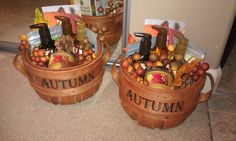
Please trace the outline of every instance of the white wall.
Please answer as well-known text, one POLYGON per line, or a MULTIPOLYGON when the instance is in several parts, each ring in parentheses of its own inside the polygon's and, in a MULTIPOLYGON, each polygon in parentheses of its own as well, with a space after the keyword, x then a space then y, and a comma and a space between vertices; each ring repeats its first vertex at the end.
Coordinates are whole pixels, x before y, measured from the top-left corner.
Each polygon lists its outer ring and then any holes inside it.
POLYGON ((131 4, 130 27, 130 33, 139 31, 143 31, 144 20, 149 18, 156 19, 165 19, 182 21, 186 21, 186 37, 190 39, 191 42, 204 48, 207 50, 206 60, 211 66, 211 68, 218 68, 219 66, 220 60, 224 50, 225 45, 227 41, 228 36, 236 11, 236 0, 131 0, 131 4))

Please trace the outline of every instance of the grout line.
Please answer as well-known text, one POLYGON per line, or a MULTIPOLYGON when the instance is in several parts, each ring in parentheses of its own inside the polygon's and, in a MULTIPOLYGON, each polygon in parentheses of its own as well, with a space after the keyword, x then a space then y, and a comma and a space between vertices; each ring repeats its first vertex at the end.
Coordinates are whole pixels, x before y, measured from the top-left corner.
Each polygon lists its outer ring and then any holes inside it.
POLYGON ((234 92, 225 92, 217 90, 218 91, 216 91, 212 94, 217 95, 233 95, 231 96, 236 95, 236 93, 234 92))
POLYGON ((213 136, 212 129, 211 120, 209 108, 209 103, 207 101, 208 114, 209 123, 210 131, 210 135, 211 141, 213 141, 213 136))
POLYGON ((215 113, 228 115, 235 116, 236 116, 236 113, 223 112, 219 111, 211 110, 209 108, 209 112, 215 113))

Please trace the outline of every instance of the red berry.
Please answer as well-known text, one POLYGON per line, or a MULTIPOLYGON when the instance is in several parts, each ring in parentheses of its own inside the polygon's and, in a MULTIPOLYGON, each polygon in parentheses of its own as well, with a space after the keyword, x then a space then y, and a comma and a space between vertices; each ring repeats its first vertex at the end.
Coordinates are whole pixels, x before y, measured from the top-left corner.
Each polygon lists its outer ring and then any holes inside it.
POLYGON ((192 72, 190 72, 189 75, 192 76, 195 74, 192 72))
POLYGON ((31 56, 31 61, 35 61, 35 56, 31 56))
POLYGON ((109 13, 107 14, 108 18, 112 18, 113 16, 113 14, 109 13))
POLYGON ((199 75, 196 74, 192 76, 192 79, 196 81, 199 79, 199 75))
POLYGON ((205 74, 205 71, 203 69, 199 69, 198 71, 197 69, 197 74, 201 76, 205 74))
POLYGON ((192 71, 193 73, 197 72, 198 68, 199 67, 194 66, 196 67, 193 67, 192 71))
POLYGON ((103 13, 104 9, 103 7, 98 7, 97 10, 99 13, 103 13))
POLYGON ((201 68, 206 71, 209 69, 209 64, 204 62, 204 63, 201 64, 201 68))
POLYGON ((26 40, 21 40, 21 45, 24 46, 28 43, 27 42, 26 40))
POLYGON ((142 76, 144 73, 145 72, 144 69, 141 68, 136 71, 137 75, 142 76))
POLYGON ((38 66, 44 67, 46 65, 44 63, 40 61, 40 62, 37 63, 38 66))
POLYGON ((152 65, 152 61, 147 61, 146 60, 145 65, 147 68, 151 68, 153 64, 152 65))
POLYGON ((136 78, 138 76, 136 72, 133 73, 134 78, 136 78))
POLYGON ((35 62, 39 62, 40 60, 40 59, 37 55, 35 58, 35 62))
POLYGON ((199 67, 201 64, 201 62, 200 62, 196 64, 196 67, 199 67))
POLYGON ((129 66, 129 62, 126 60, 124 60, 121 65, 122 65, 123 68, 127 68, 129 66))
POLYGON ((45 54, 44 50, 40 49, 39 51, 38 49, 37 55, 41 57, 45 55, 45 54))

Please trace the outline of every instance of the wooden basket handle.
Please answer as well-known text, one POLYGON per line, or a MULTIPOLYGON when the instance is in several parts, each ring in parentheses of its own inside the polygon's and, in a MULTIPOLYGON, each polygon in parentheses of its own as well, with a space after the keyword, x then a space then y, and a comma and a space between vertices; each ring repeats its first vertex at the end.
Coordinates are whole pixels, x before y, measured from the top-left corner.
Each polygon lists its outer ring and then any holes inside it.
POLYGON ((211 85, 211 89, 209 91, 205 93, 201 93, 201 94, 198 100, 198 103, 201 103, 207 101, 211 96, 214 86, 214 80, 213 76, 209 73, 206 73, 206 75, 210 80, 211 85))
POLYGON ((109 44, 106 42, 105 42, 103 46, 106 50, 105 51, 105 55, 103 57, 103 65, 106 65, 111 56, 111 53, 109 44))
POLYGON ((21 56, 22 58, 22 54, 20 53, 18 53, 15 57, 13 61, 13 63, 14 67, 26 77, 29 78, 29 77, 24 67, 20 58, 21 56))
POLYGON ((119 58, 117 58, 113 63, 111 71, 112 77, 114 81, 115 81, 118 87, 120 87, 119 74, 117 71, 116 67, 116 63, 119 58))

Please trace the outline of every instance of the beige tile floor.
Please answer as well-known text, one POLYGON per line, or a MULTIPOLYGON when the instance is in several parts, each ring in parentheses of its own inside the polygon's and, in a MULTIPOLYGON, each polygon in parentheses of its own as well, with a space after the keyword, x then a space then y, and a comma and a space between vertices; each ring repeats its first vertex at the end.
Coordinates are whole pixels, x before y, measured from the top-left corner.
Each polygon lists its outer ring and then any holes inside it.
POLYGON ((197 108, 185 122, 177 127, 164 130, 146 128, 139 125, 128 116, 121 106, 118 93, 118 88, 113 81, 109 70, 106 71, 102 85, 97 94, 84 102, 73 105, 64 106, 51 104, 40 99, 30 86, 25 77, 13 68, 12 62, 14 54, 0 52, 1 57, 0 62, 1 67, 0 71, 2 75, 0 78, 0 87, 1 91, 0 98, 0 140, 7 141, 43 141, 41 140, 48 141, 72 141, 76 140, 91 141, 119 141, 123 140, 136 141, 163 141, 176 141, 174 140, 183 141, 189 140, 196 141, 210 141, 212 137, 211 136, 210 123, 207 103, 199 104, 197 108))
POLYGON ((235 90, 236 86, 236 68, 235 64, 236 56, 236 45, 235 45, 226 63, 226 64, 222 70, 222 78, 219 87, 212 97, 209 101, 208 103, 211 123, 212 135, 214 141, 219 141, 223 140, 232 141, 236 140, 236 107, 236 94, 235 90))
MULTIPOLYGON (((118 89, 111 77, 109 69, 106 71, 102 85, 102 86, 95 96, 85 102, 70 106, 54 106, 40 99, 31 88, 25 78, 18 72, 14 68, 11 63, 16 53, 12 53, 0 51, 0 71, 2 75, 0 78, 0 87, 1 91, 0 98, 0 140, 8 141, 13 140, 46 140, 50 141, 55 139, 60 140, 64 140, 66 136, 68 141, 72 141, 76 138, 87 140, 135 140, 139 141, 146 140, 164 140, 173 141, 177 140, 208 141, 236 141, 236 108, 236 94, 233 88, 236 88, 235 84, 230 83, 222 85, 222 83, 236 79, 235 77, 225 78, 227 69, 233 70, 235 66, 229 66, 230 60, 225 64, 227 65, 223 69, 221 84, 216 92, 212 96, 210 100, 206 103, 199 104, 195 111, 184 123, 177 127, 165 130, 154 129, 149 129, 139 126, 135 121, 131 120, 121 107, 119 102, 118 89), (77 130, 81 134, 77 134, 73 130, 77 130), (54 127, 60 130, 56 133, 54 127), (68 124, 65 120, 71 120, 68 124), (63 128, 70 131, 66 131, 59 128, 63 128), (39 136, 39 134, 45 134, 45 136, 39 136), (64 132, 63 137, 60 132, 64 132), (57 134, 61 139, 57 138, 57 134), (90 111, 97 111, 94 113, 90 111), (102 133, 96 133, 102 131, 102 133), (23 128, 24 132, 21 131, 23 128), (79 125, 76 124, 77 121, 79 125)), ((231 54, 230 59, 232 59, 236 54, 231 54)), ((234 76, 235 71, 230 73, 234 76)))

